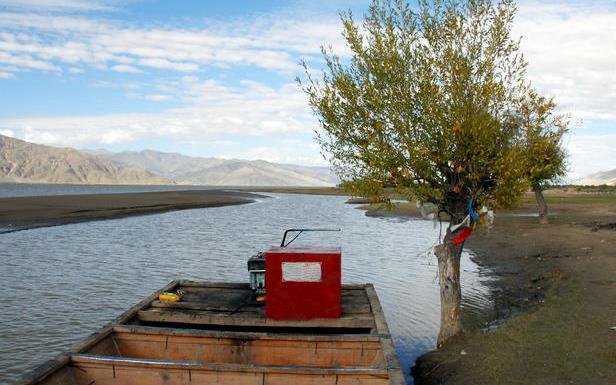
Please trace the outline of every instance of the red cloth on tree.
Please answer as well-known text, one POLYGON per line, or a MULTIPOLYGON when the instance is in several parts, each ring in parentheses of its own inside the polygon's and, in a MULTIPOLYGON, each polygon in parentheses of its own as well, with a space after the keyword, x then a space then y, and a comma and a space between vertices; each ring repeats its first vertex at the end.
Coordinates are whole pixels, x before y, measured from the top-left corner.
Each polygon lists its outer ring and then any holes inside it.
POLYGON ((464 243, 465 240, 470 236, 472 232, 472 228, 470 227, 464 227, 454 239, 453 242, 454 245, 458 245, 464 243))

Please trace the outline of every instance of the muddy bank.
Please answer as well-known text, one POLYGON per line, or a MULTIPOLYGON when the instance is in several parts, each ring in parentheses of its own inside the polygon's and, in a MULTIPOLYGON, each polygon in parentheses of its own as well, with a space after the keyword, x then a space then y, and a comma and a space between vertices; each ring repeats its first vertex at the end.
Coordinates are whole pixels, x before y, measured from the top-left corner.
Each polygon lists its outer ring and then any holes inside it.
MULTIPOLYGON (((545 195, 552 211, 556 214, 549 225, 540 225, 537 218, 527 215, 533 213, 535 203, 528 196, 516 210, 497 213, 495 226, 489 231, 484 228, 476 231, 465 245, 476 253, 476 262, 490 268, 497 279, 492 281, 495 319, 482 330, 469 330, 440 349, 426 354, 419 358, 413 372, 416 384, 616 384, 616 232, 611 224, 616 222, 616 196, 603 194, 587 195, 554 192, 545 195)), ((379 208, 373 207, 368 210, 369 215, 378 215, 379 208)), ((410 215, 408 208, 402 214, 410 215)))
POLYGON ((264 196, 243 192, 216 190, 199 190, 197 191, 181 191, 105 194, 70 195, 0 198, 0 233, 15 231, 39 227, 52 226, 88 221, 110 219, 136 215, 152 214, 177 210, 253 203, 255 199, 264 196))
POLYGON ((392 206, 383 204, 366 204, 358 206, 357 205, 357 209, 364 210, 366 211, 366 216, 377 217, 400 217, 417 218, 421 218, 421 214, 419 210, 414 202, 409 203, 398 203, 392 206))

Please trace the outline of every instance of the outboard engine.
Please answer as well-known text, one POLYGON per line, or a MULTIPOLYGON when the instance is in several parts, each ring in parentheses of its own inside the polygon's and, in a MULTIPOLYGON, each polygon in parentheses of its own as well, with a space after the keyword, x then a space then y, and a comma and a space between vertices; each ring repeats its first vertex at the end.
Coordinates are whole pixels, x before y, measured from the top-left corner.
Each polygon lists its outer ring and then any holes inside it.
POLYGON ((250 287, 254 295, 258 298, 265 295, 265 273, 266 269, 265 262, 265 252, 259 252, 248 259, 247 268, 248 268, 249 276, 250 287))

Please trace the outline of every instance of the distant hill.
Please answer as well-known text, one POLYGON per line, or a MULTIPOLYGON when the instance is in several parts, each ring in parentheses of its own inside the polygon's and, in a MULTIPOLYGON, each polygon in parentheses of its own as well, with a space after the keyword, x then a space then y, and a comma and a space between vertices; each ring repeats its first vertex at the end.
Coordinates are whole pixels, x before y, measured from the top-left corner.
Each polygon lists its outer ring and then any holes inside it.
POLYGON ((0 182, 35 183, 103 184, 173 184, 171 180, 141 169, 123 167, 90 154, 69 148, 60 148, 35 144, 2 135, 0 135, 0 182))
POLYGON ((600 172, 593 174, 587 176, 581 179, 574 182, 573 184, 578 185, 607 185, 616 186, 616 169, 612 169, 614 170, 600 172))
POLYGON ((91 153, 122 166, 142 168, 160 176, 172 179, 181 184, 188 184, 222 186, 333 186, 340 182, 328 167, 313 167, 284 164, 276 164, 260 160, 252 161, 246 160, 192 157, 174 153, 167 153, 148 150, 136 152, 122 152, 116 153, 103 150, 96 150, 91 153))

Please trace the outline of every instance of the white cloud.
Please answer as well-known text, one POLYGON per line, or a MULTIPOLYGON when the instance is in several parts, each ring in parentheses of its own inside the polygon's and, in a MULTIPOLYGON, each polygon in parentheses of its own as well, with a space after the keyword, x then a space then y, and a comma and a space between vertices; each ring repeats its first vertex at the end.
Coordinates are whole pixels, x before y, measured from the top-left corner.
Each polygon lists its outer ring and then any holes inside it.
POLYGON ((0 0, 0 7, 3 6, 9 8, 46 10, 69 11, 111 11, 116 9, 107 1, 87 0, 0 0))
POLYGON ((114 24, 101 19, 97 19, 80 16, 46 15, 33 13, 11 12, 0 12, 0 25, 5 29, 10 29, 19 31, 19 38, 24 39, 36 37, 38 33, 55 34, 59 36, 67 37, 76 33, 83 34, 83 38, 90 34, 97 33, 104 33, 114 28, 114 24))
POLYGON ((0 78, 5 79, 14 78, 16 74, 9 72, 0 71, 0 78))
POLYGON ((135 90, 143 87, 144 85, 143 83, 134 81, 119 83, 109 81, 101 80, 97 80, 89 84, 91 87, 98 88, 109 88, 116 89, 135 90))
POLYGON ((57 68, 69 64, 89 65, 95 68, 109 68, 113 70, 127 66, 137 69, 151 68, 184 72, 193 72, 205 69, 209 66, 226 68, 234 65, 253 66, 290 74, 298 69, 299 58, 303 56, 319 55, 320 44, 332 44, 338 48, 338 52, 347 52, 341 42, 339 21, 336 17, 308 19, 288 18, 273 16, 220 22, 208 20, 191 27, 165 26, 161 27, 137 27, 112 19, 96 19, 91 17, 12 12, 0 12, 0 51, 8 55, 27 55, 31 59, 57 68))
POLYGON ((252 160, 264 160, 275 163, 301 164, 304 165, 327 165, 327 163, 320 154, 320 150, 317 144, 307 144, 299 141, 283 140, 273 140, 272 144, 265 146, 261 146, 250 149, 246 151, 231 153, 227 152, 226 156, 252 160))
POLYGON ((606 171, 616 169, 616 132, 611 134, 599 134, 575 133, 566 139, 566 147, 570 157, 570 167, 569 178, 576 179, 600 171, 606 171))
MULTIPOLYGON (((148 69, 163 70, 166 74, 197 73, 211 67, 224 68, 251 66, 280 73, 289 82, 298 70, 300 57, 320 56, 320 44, 329 44, 336 47, 339 54, 347 51, 340 39, 340 26, 337 16, 312 18, 305 12, 302 21, 295 15, 275 15, 221 22, 209 20, 191 27, 163 26, 132 26, 110 19, 95 19, 90 17, 25 13, 0 12, 0 53, 26 56, 43 63, 72 72, 77 68, 87 71, 87 67, 118 72, 144 72, 140 76, 153 75, 148 69)), ((247 137, 283 136, 289 133, 306 133, 311 136, 316 123, 301 92, 293 82, 276 87, 252 80, 243 81, 238 87, 231 87, 216 79, 200 80, 199 76, 185 76, 177 80, 172 75, 162 80, 157 78, 137 83, 117 83, 106 80, 94 81, 91 86, 126 90, 126 97, 158 102, 177 100, 183 102, 183 107, 149 114, 119 114, 100 116, 41 117, 0 120, 0 129, 11 129, 18 137, 36 142, 63 146, 96 147, 106 144, 126 144, 154 138, 167 138, 176 142, 239 143, 247 137)), ((284 157, 277 146, 262 146, 243 156, 283 161, 314 159, 314 154, 307 156, 302 153, 310 147, 303 143, 287 147, 284 157)))
POLYGON ((142 96, 144 99, 152 101, 164 101, 171 100, 173 97, 169 95, 161 94, 150 94, 142 96))
POLYGON ((113 129, 103 133, 101 137, 101 143, 106 144, 110 144, 125 143, 134 140, 134 132, 129 131, 125 129, 113 129))
POLYGON ((542 2, 525 2, 520 5, 514 34, 523 35, 522 48, 529 63, 529 75, 536 86, 548 94, 555 97, 562 111, 571 112, 575 118, 590 119, 616 120, 616 41, 616 8, 607 6, 606 2, 565 3, 542 2))
POLYGON ((112 70, 117 72, 132 73, 142 73, 143 71, 133 66, 124 64, 120 64, 112 67, 111 68, 112 70))
POLYGON ((54 71, 58 72, 62 70, 60 67, 46 61, 40 60, 29 55, 15 55, 8 53, 0 51, 0 63, 10 65, 17 69, 21 70, 30 69, 46 71, 54 71))
MULTIPOLYGON (((315 125, 304 96, 294 83, 289 83, 277 88, 272 88, 260 83, 249 82, 238 88, 227 87, 212 79, 204 80, 188 76, 172 84, 165 84, 165 87, 175 88, 185 103, 184 107, 171 109, 157 113, 140 114, 142 113, 84 116, 54 117, 30 117, 7 119, 0 119, 0 130, 11 130, 17 137, 39 143, 62 146, 93 147, 101 143, 125 143, 154 138, 172 138, 177 141, 190 140, 195 142, 213 140, 235 140, 232 138, 261 137, 291 133, 311 133, 315 125)), ((159 101, 167 100, 167 94, 150 94, 142 98, 159 101)))
POLYGON ((580 3, 566 2, 539 2, 534 1, 520 3, 514 34, 523 36, 521 46, 526 58, 529 62, 528 73, 535 86, 548 95, 555 97, 561 111, 572 115, 573 120, 579 122, 566 140, 566 145, 569 155, 569 178, 574 179, 603 170, 616 169, 616 83, 616 10, 611 3, 601 1, 580 3), (595 119, 613 123, 614 134, 599 133, 587 128, 595 119))
POLYGON ((187 62, 176 62, 170 61, 166 59, 160 58, 150 58, 148 59, 143 59, 138 62, 138 64, 145 66, 161 69, 168 69, 178 71, 186 72, 197 71, 199 68, 198 64, 187 62))

